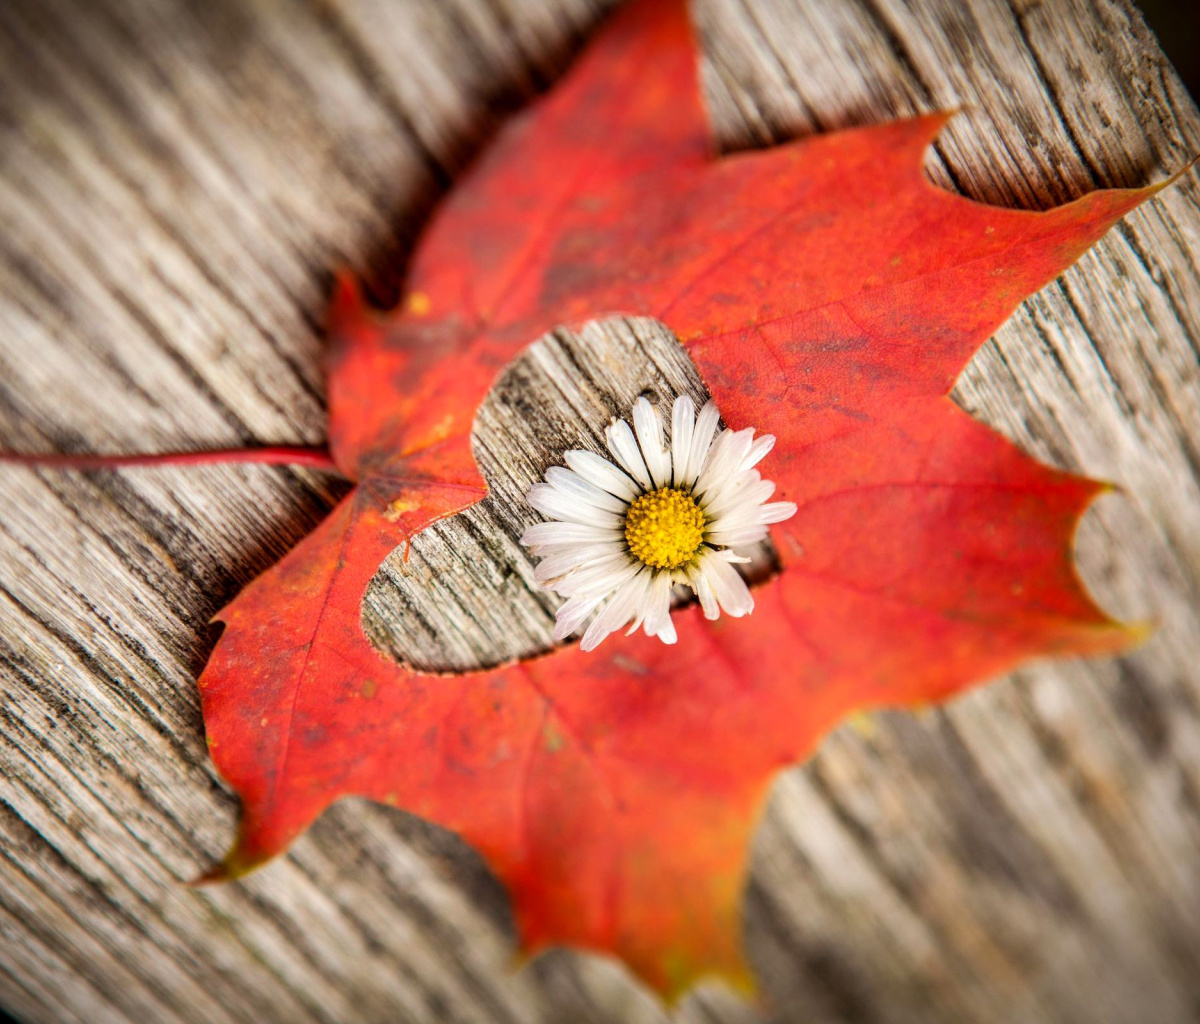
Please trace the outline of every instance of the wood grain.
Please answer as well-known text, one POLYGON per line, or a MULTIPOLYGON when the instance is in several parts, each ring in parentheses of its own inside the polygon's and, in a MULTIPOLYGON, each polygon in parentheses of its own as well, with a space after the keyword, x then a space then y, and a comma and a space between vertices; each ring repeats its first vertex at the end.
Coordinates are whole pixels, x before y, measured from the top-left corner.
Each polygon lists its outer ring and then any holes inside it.
MULTIPOLYGON (((1200 1019, 1200 278, 1200 212, 1194 173, 1124 223, 1061 280, 1030 300, 970 365, 954 395, 969 410, 1047 461, 1122 484, 1089 515, 1079 542, 1084 574, 1111 611, 1157 618, 1157 638, 1127 659, 1036 666, 926 715, 885 714, 837 731, 808 765, 781 778, 756 844, 745 937, 767 997, 760 1014, 718 989, 703 989, 677 1011, 686 1022, 1182 1022, 1200 1019)), ((319 321, 332 267, 350 262, 388 295, 426 212, 503 114, 555 78, 600 11, 582 0, 6 0, 0 21, 0 446, 28 450, 109 452, 323 440, 319 321)), ((194 891, 180 884, 224 850, 236 807, 207 760, 193 679, 210 647, 209 616, 319 519, 338 489, 308 470, 215 468, 104 473, 0 472, 0 1004, 27 1022, 664 1021, 664 1011, 613 962, 557 951, 511 973, 511 922, 503 891, 455 837, 389 809, 351 800, 330 811, 285 859, 237 885, 194 891)), ((704 76, 718 140, 731 149, 918 111, 961 107, 928 161, 937 182, 987 202, 1040 209, 1097 187, 1160 180, 1200 151, 1200 117, 1131 4, 1113 0, 703 0, 704 76)), ((496 576, 521 610, 520 630, 495 621, 439 651, 431 630, 402 634, 394 623, 413 586, 392 557, 376 579, 365 615, 381 645, 410 660, 501 657, 544 642, 547 610, 519 570, 496 576)), ((503 510, 423 537, 418 562, 463 598, 474 586, 503 510)), ((503 385, 490 397, 475 444, 500 498, 550 457, 532 446, 514 473, 494 443, 512 423, 503 385)), ((604 391, 581 379, 575 430, 596 429, 615 395, 646 386, 632 361, 604 391)), ((667 344, 651 323, 589 325, 589 341, 644 354, 667 344)), ((545 370, 571 338, 551 335, 521 365, 545 370)), ((665 374, 670 387, 701 387, 682 364, 665 374)))

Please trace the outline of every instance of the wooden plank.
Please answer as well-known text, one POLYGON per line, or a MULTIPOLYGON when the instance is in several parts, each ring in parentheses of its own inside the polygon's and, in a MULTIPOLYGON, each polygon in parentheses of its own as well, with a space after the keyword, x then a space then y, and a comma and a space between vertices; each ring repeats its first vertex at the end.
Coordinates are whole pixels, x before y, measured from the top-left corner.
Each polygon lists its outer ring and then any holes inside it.
MULTIPOLYGON (((1089 514, 1079 545, 1084 574, 1112 611, 1158 617, 1161 632, 1143 651, 1119 661, 1038 666, 925 716, 885 715, 835 734, 811 763, 781 779, 756 846, 745 939, 780 1021, 1186 1021, 1200 1001, 1200 356, 1200 214, 1193 175, 1125 223, 1057 284, 1030 300, 969 367, 955 394, 964 406, 1046 460, 1124 485, 1089 514)), ((0 443, 29 450, 122 451, 246 443, 318 443, 324 434, 318 327, 331 267, 346 261, 372 274, 383 294, 430 205, 502 112, 554 78, 598 12, 583 0, 314 0, 309 5, 228 0, 11 0, 0 16, 0 443)), ((0 1002, 28 1021, 663 1021, 663 1012, 616 964, 559 951, 510 973, 511 922, 502 890, 458 840, 395 811, 352 800, 330 812, 288 857, 239 885, 196 891, 179 884, 223 850, 236 808, 207 759, 193 680, 209 648, 208 616, 317 520, 337 490, 311 472, 248 468, 54 475, 4 468, 0 482, 0 1002)), ((929 160, 936 181, 987 202, 1041 208, 1100 186, 1158 180, 1200 150, 1200 118, 1132 6, 1122 0, 706 0, 698 5, 716 134, 732 148, 918 111, 962 106, 929 160)), ((406 578, 394 556, 376 579, 366 616, 383 645, 408 658, 504 656, 482 633, 445 652, 395 626, 406 578)), ((752 1012, 722 991, 704 990, 680 1009, 682 1021, 747 1021, 752 1012)), ((662 333, 639 323, 590 326, 590 341, 663 354, 662 333)), ((545 642, 546 605, 526 593, 519 644, 545 642)), ((426 566, 463 539, 451 526, 420 541, 426 566)), ((488 402, 494 440, 513 427, 501 387, 488 402)), ((475 536, 517 529, 504 507, 475 536)), ((561 336, 526 357, 545 366, 561 336)), ((644 386, 633 370, 610 395, 644 386)), ((674 386, 699 387, 680 364, 674 386)))

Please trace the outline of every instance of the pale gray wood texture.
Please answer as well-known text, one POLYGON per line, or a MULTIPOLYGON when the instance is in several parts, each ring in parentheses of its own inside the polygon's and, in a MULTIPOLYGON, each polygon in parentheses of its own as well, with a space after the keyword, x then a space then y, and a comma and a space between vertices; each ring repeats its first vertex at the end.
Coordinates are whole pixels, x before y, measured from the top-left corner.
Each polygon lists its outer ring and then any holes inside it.
MULTIPOLYGON (((747 899, 746 946, 763 979, 766 1019, 793 1022, 1182 1022, 1200 1019, 1200 310, 1198 188, 1193 174, 1117 229, 1062 280, 1031 299, 970 366, 955 394, 964 406, 1049 462, 1121 483, 1088 517, 1079 544, 1084 572, 1111 611, 1158 618, 1162 629, 1142 651, 1117 661, 1039 665, 923 716, 888 714, 834 733, 810 764, 781 778, 758 839, 747 899)), ((322 440, 319 321, 332 267, 345 261, 372 275, 384 295, 426 212, 501 113, 553 79, 600 12, 582 0, 4 0, 0 27, 0 445, 28 450, 125 451, 322 440)), ((510 920, 503 891, 456 839, 389 809, 351 800, 328 813, 287 857, 241 884, 195 891, 180 884, 222 853, 237 809, 207 760, 194 680, 211 644, 208 616, 316 522, 339 488, 311 472, 247 468, 69 474, 0 470, 0 1004, 29 1022, 663 1021, 665 1012, 614 963, 556 952, 513 974, 510 920)), ((1200 118, 1130 3, 1115 0, 702 0, 706 82, 718 138, 732 148, 919 111, 962 106, 928 161, 935 179, 982 201, 1041 208, 1100 186, 1158 181, 1200 150, 1200 118)), ((748 1022, 756 1013, 723 991, 705 988, 677 1011, 681 1021, 748 1022)), ((393 556, 376 581, 367 615, 382 640, 404 584, 393 556)), ((429 638, 390 633, 390 650, 432 659, 429 638)), ((528 642, 537 645, 547 607, 527 596, 528 642)), ((631 346, 628 324, 587 328, 631 346)), ((476 639, 445 658, 480 656, 476 639)), ((641 324, 646 347, 663 339, 641 324)))

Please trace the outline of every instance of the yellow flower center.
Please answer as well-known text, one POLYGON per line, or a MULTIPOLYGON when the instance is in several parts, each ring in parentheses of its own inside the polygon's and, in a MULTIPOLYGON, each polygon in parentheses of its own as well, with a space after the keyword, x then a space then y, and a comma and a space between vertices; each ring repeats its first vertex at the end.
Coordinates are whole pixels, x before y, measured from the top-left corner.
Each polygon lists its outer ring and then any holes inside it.
POLYGON ((660 569, 676 569, 690 562, 702 545, 704 528, 706 524, 705 516, 690 494, 678 488, 663 487, 642 495, 631 503, 625 519, 625 535, 630 551, 645 565, 660 569))

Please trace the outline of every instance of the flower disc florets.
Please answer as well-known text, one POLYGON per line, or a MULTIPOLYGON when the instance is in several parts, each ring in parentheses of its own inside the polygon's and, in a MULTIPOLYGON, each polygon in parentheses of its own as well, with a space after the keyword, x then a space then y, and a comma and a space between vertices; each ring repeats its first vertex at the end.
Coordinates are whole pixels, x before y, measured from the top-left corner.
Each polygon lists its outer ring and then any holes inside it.
POLYGON ((770 434, 754 440, 754 430, 718 430, 719 412, 710 400, 696 417, 691 399, 682 395, 672 406, 670 448, 663 447, 663 425, 657 410, 643 398, 633 408, 634 430, 627 422, 614 420, 604 433, 613 463, 590 451, 569 451, 563 456, 568 468, 553 466, 527 496, 532 507, 555 520, 530 527, 521 538, 541 559, 535 571, 539 582, 568 599, 556 614, 555 639, 565 639, 595 613, 580 646, 591 650, 610 633, 629 624, 670 644, 677 639, 670 615, 673 588, 679 584, 693 589, 707 618, 716 619, 722 610, 735 618, 753 610, 753 598, 733 563, 749 561, 741 552, 767 537, 768 525, 789 518, 797 509, 792 502, 767 503, 775 488, 753 468, 775 444, 770 434))
POLYGON ((641 495, 632 502, 625 517, 624 535, 630 552, 645 565, 660 569, 678 569, 692 561, 701 549, 704 534, 705 516, 692 496, 680 488, 664 487, 641 495))

